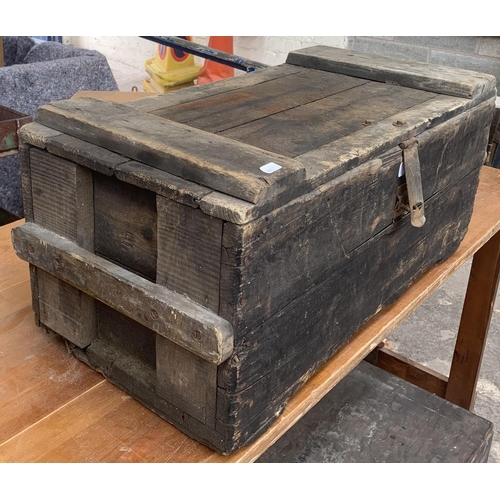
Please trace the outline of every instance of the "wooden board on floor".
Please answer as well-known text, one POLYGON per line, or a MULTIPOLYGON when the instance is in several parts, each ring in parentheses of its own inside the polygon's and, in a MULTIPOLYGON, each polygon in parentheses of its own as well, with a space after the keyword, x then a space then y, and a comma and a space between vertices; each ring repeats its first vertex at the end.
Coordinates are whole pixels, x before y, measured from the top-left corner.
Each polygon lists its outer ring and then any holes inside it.
MULTIPOLYGON (((95 462, 101 461, 208 462, 250 462, 256 459, 291 427, 409 315, 496 233, 500 230, 500 171, 484 167, 469 231, 458 250, 451 258, 427 271, 402 297, 371 320, 328 362, 303 386, 289 402, 285 411, 265 434, 251 445, 227 457, 218 454, 189 438, 158 417, 82 364, 75 361, 70 354, 61 349, 60 360, 51 355, 37 370, 23 370, 21 361, 32 354, 31 348, 13 340, 1 351, 21 367, 21 372, 11 379, 16 383, 23 378, 25 386, 33 387, 41 374, 50 380, 50 370, 62 363, 76 363, 69 373, 74 375, 78 369, 87 374, 94 374, 96 380, 80 385, 61 378, 59 385, 50 385, 45 394, 45 401, 55 401, 55 396, 70 388, 75 391, 50 410, 46 409, 43 417, 35 412, 26 412, 21 428, 2 426, 9 430, 0 437, 0 460, 4 462, 24 461, 95 462)), ((10 245, 10 225, 0 228, 0 248, 2 252, 0 279, 0 293, 24 279, 26 283, 26 301, 29 300, 28 277, 28 265, 16 258, 10 245), (9 262, 15 266, 18 261, 23 279, 12 273, 4 274, 9 262)), ((44 332, 33 325, 33 315, 26 303, 21 301, 18 310, 5 317, 0 317, 0 339, 9 339, 16 324, 26 339, 31 335, 51 343, 44 332)), ((21 398, 27 408, 37 403, 38 391, 28 392, 21 398)), ((2 388, 10 378, 3 372, 0 378, 2 388)), ((1 419, 7 412, 0 412, 1 419)))

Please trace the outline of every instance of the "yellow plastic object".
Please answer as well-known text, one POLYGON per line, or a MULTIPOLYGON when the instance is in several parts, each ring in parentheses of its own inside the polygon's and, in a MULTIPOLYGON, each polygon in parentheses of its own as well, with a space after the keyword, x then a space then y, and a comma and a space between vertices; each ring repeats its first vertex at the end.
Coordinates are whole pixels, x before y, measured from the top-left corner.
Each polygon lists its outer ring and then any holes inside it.
POLYGON ((185 87, 193 86, 195 84, 192 82, 182 84, 169 86, 165 86, 158 84, 153 78, 150 78, 143 80, 142 85, 144 91, 148 93, 156 93, 154 94, 162 93, 166 93, 180 88, 185 87))
MULTIPOLYGON (((194 80, 198 77, 201 67, 195 65, 194 56, 183 51, 159 44, 157 50, 156 56, 150 59, 145 62, 145 68, 151 79, 143 80, 143 88, 148 91, 159 92, 166 92, 180 86, 192 85, 194 80)), ((192 37, 179 37, 191 41, 192 37)))

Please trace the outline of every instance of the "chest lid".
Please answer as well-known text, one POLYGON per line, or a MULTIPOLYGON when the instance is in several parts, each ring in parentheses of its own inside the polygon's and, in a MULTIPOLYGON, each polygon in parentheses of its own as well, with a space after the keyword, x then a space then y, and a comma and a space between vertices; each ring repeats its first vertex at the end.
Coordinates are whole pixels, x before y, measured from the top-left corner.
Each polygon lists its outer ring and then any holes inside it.
POLYGON ((328 47, 313 47, 289 54, 287 64, 212 84, 184 89, 159 96, 133 101, 127 105, 85 98, 56 102, 38 109, 36 121, 43 125, 221 193, 254 205, 276 207, 340 175, 350 168, 450 117, 489 98, 496 93, 494 77, 474 72, 369 55, 328 47))

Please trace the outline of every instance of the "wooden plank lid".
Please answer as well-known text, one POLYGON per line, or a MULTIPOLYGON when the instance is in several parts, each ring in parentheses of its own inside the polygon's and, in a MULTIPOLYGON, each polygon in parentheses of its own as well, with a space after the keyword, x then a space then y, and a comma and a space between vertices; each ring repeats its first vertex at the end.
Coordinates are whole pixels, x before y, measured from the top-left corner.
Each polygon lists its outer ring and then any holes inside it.
POLYGON ((473 99, 481 102, 489 98, 496 90, 496 80, 494 76, 469 70, 383 56, 324 46, 314 46, 290 52, 286 62, 293 65, 322 70, 387 83, 458 97, 473 99))
POLYGON ((53 103, 40 107, 36 115, 37 122, 58 131, 102 147, 166 172, 251 203, 263 203, 279 196, 282 203, 293 196, 291 189, 305 180, 305 169, 299 161, 227 138, 216 135, 154 115, 142 113, 122 104, 87 98, 78 98, 53 103), (290 197, 282 195, 290 190, 290 197))

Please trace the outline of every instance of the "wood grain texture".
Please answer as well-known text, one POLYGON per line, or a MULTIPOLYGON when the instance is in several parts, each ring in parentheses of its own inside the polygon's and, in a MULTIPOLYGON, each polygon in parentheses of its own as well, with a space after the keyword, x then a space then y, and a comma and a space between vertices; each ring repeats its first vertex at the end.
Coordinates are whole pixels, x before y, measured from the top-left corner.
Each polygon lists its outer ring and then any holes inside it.
POLYGON ((80 290, 97 299, 154 331, 193 352, 208 361, 219 364, 232 353, 233 335, 231 324, 188 298, 152 283, 117 265, 82 249, 68 240, 32 224, 28 223, 12 231, 15 251, 22 258, 80 290))
POLYGON ((317 46, 290 52, 287 58, 287 63, 299 66, 325 70, 362 78, 434 92, 471 99, 481 99, 490 98, 495 91, 495 78, 491 75, 458 68, 433 65, 416 61, 399 59, 372 54, 367 54, 333 47, 317 46))
POLYGON ((41 269, 36 269, 38 301, 40 323, 58 333, 71 342, 82 348, 88 346, 96 336, 96 323, 94 299, 81 291, 76 289, 41 269))
POLYGON ((475 255, 473 260, 455 348, 450 371, 450 382, 447 387, 445 398, 450 401, 464 408, 472 410, 474 406, 476 387, 494 305, 498 288, 500 273, 500 234, 495 234, 475 255))
POLYGON ((417 386, 444 399, 448 381, 447 377, 402 355, 384 347, 377 347, 370 357, 367 361, 383 370, 417 386))
POLYGON ((234 78, 220 80, 207 85, 195 86, 179 89, 175 93, 170 92, 165 94, 152 97, 147 97, 127 103, 128 106, 141 112, 154 113, 158 112, 161 113, 166 108, 190 102, 252 86, 275 80, 279 80, 289 75, 304 72, 302 68, 290 65, 282 64, 254 72, 245 74, 234 78))
POLYGON ((375 82, 368 83, 348 89, 339 88, 339 93, 279 112, 265 115, 240 126, 228 127, 220 135, 288 157, 297 157, 365 128, 366 121, 379 122, 404 110, 416 106, 433 98, 435 94, 402 87, 393 87, 375 82))
MULTIPOLYGON (((354 168, 278 209, 245 225, 225 224, 223 236, 224 251, 221 278, 221 315, 233 323, 238 338, 276 313, 292 300, 300 296, 335 272, 336 267, 358 247, 392 225, 395 217, 394 208, 399 182, 398 173, 403 157, 401 149, 397 147, 378 158, 354 168)), ((491 110, 490 102, 452 119, 417 137, 424 197, 427 200, 437 193, 444 196, 445 190, 480 166, 483 159, 491 110)))
POLYGON ((287 433, 285 438, 279 441, 259 459, 259 463, 458 463, 486 463, 493 435, 493 424, 482 418, 472 414, 373 366, 363 362, 348 375, 287 433))
POLYGON ((368 82, 359 79, 327 72, 311 70, 297 73, 278 79, 211 97, 167 108, 153 113, 165 118, 213 133, 218 133, 294 108, 338 94, 354 87, 362 86, 368 82))
POLYGON ((164 338, 157 336, 156 343, 156 375, 157 381, 156 390, 158 394, 171 404, 184 411, 204 424, 215 429, 215 422, 217 387, 217 366, 176 345, 164 338))
POLYGON ((29 285, 27 281, 23 290, 8 289, 10 295, 22 293, 25 303, 12 308, 10 314, 0 317, 0 350, 2 354, 0 366, 0 444, 7 441, 30 427, 102 380, 102 376, 85 366, 69 354, 62 338, 54 334, 49 335, 33 324, 33 316, 29 302, 29 285))
MULTIPOLYGON (((94 208, 92 172, 74 163, 33 147, 30 151, 30 159, 31 187, 33 195, 33 223, 45 228, 73 241, 80 247, 90 251, 94 251, 94 208)), ((96 336, 94 299, 64 283, 55 277, 40 270, 31 271, 33 299, 33 308, 35 312, 36 321, 50 328, 72 342, 81 347, 87 346, 96 336)))
POLYGON ((152 192, 116 180, 94 172, 94 185, 95 253, 104 257, 154 282, 156 277, 157 247, 157 226, 156 197, 152 192))
MULTIPOLYGON (((201 462, 252 462, 286 432, 385 338, 434 291, 500 229, 500 172, 491 168, 483 168, 474 212, 468 233, 457 251, 446 261, 432 267, 397 300, 374 317, 301 388, 289 402, 285 410, 265 433, 253 443, 229 456, 222 456, 191 439, 106 381, 90 392, 77 385, 68 385, 65 379, 65 387, 75 389, 79 395, 69 404, 61 404, 43 421, 28 408, 29 429, 11 434, 9 442, 1 441, 2 461, 12 462, 34 460, 92 462, 102 461, 201 462), (94 412, 108 404, 110 410, 103 415, 94 412), (76 432, 67 423, 80 422, 80 430, 76 432), (42 444, 38 441, 44 434, 48 438, 42 444), (52 435, 57 435, 57 442, 50 441, 52 435)), ((29 300, 27 264, 16 257, 10 242, 10 231, 15 225, 0 227, 0 249, 1 255, 0 290, 18 281, 22 270, 26 284, 25 297, 29 300), (9 272, 18 263, 18 271, 9 272)), ((18 324, 23 338, 31 327, 36 335, 46 338, 41 330, 33 327, 30 307, 24 307, 20 316, 14 315, 0 326, 0 339, 9 337, 6 333, 18 324)), ((14 338, 9 348, 1 350, 16 359, 23 371, 27 366, 23 364, 25 348, 20 341, 14 338)), ((42 396, 44 402, 63 392, 60 385, 56 388, 49 385, 49 391, 42 396)), ((66 363, 70 356, 62 349, 60 359, 66 363)), ((55 362, 57 356, 52 355, 47 358, 49 365, 55 362)), ((89 373, 97 375, 78 362, 89 373)), ((2 411, 0 418, 10 414, 2 411)))
POLYGON ((158 117, 139 113, 121 104, 82 98, 63 101, 40 107, 37 112, 37 122, 80 139, 92 139, 93 143, 183 178, 253 203, 273 198, 279 193, 286 192, 305 178, 304 168, 300 162, 271 153, 158 117), (259 168, 271 162, 279 164, 282 168, 271 174, 263 174, 259 168), (168 136, 168 143, 163 139, 168 136))
POLYGON ((32 147, 30 154, 30 165, 33 196, 33 204, 34 222, 38 225, 52 231, 73 241, 77 240, 77 221, 76 190, 77 164, 32 147))
POLYGON ((218 402, 218 414, 221 424, 232 427, 235 441, 241 445, 255 433, 260 432, 283 408, 289 398, 340 346, 344 344, 367 319, 394 301, 421 274, 439 260, 448 258, 458 246, 465 233, 472 210, 473 198, 469 192, 477 174, 473 172, 445 194, 433 198, 428 204, 428 224, 418 229, 411 226, 409 220, 396 231, 383 232, 361 248, 321 284, 313 287, 263 324, 236 340, 233 355, 219 370, 219 384, 222 389, 218 402), (457 220, 446 217, 450 212, 461 215, 457 220), (377 290, 377 293, 361 293, 361 290, 377 290), (285 338, 279 332, 287 332, 285 338))
POLYGON ((184 294, 205 307, 217 313, 219 312, 219 290, 222 246, 222 220, 205 215, 201 210, 195 209, 158 196, 157 201, 158 225, 158 255, 156 283, 180 294, 184 294))

